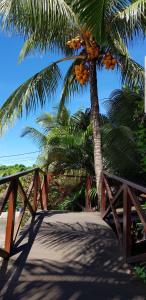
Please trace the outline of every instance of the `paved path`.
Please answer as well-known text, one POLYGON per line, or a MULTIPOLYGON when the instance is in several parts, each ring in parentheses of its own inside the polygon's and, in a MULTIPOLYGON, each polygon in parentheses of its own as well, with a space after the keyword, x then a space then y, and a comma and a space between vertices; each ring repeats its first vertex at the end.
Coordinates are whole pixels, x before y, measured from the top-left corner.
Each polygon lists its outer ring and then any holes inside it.
POLYGON ((146 299, 146 286, 142 282, 131 275, 129 269, 124 263, 115 237, 111 230, 101 219, 99 213, 67 213, 51 212, 49 213, 39 213, 28 231, 26 226, 18 241, 15 255, 11 259, 11 265, 5 274, 6 286, 1 279, 1 295, 0 299, 7 300, 25 300, 29 299, 34 300, 95 300, 132 300, 142 300, 146 299))

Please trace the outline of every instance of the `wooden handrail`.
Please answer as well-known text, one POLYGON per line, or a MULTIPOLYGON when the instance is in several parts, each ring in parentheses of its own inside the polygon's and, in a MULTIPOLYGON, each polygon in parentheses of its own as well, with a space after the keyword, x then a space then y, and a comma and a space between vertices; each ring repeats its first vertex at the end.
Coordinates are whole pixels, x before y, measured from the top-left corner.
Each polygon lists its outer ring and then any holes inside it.
MULTIPOLYGON (((48 187, 50 184, 53 177, 59 176, 70 177, 70 178, 74 177, 86 180, 86 205, 85 209, 89 210, 90 206, 90 192, 91 178, 86 176, 78 176, 63 174, 50 174, 45 172, 39 168, 34 168, 4 177, 0 178, 0 187, 6 184, 6 190, 3 194, 1 198, 0 205, 0 215, 5 210, 6 204, 8 205, 7 212, 6 228, 5 241, 5 245, 3 249, 0 249, 0 256, 7 260, 10 257, 14 247, 17 242, 17 238, 22 222, 26 209, 30 212, 32 218, 34 218, 38 208, 38 204, 40 203, 40 208, 47 211, 48 197, 48 187), (17 222, 15 217, 16 211, 16 205, 19 194, 22 200, 22 205, 17 222), (31 182, 27 188, 23 186, 23 182, 21 178, 26 176, 31 174, 32 176, 31 182)), ((60 191, 62 191, 60 185, 56 183, 60 191)))
POLYGON ((113 175, 107 172, 103 172, 104 175, 111 179, 113 179, 121 183, 123 183, 130 187, 131 187, 136 190, 140 191, 144 193, 146 193, 146 187, 144 187, 142 186, 127 180, 123 178, 119 177, 115 175, 113 175))
MULTIPOLYGON (((102 190, 101 211, 102 218, 110 221, 111 217, 113 217, 114 223, 118 238, 122 247, 124 252, 125 260, 131 262, 139 261, 146 257, 146 250, 141 249, 141 253, 137 254, 135 249, 139 249, 139 240, 138 245, 133 235, 133 227, 135 223, 132 219, 135 216, 140 223, 143 228, 143 232, 146 232, 146 215, 144 210, 141 204, 145 201, 142 197, 142 193, 146 194, 146 188, 127 180, 117 176, 110 174, 107 172, 103 172, 101 179, 102 190)), ((146 244, 146 238, 145 241, 146 244)))
POLYGON ((28 174, 32 173, 37 170, 41 170, 37 168, 33 168, 35 169, 31 169, 24 171, 14 174, 0 178, 0 185, 3 184, 7 183, 8 182, 12 181, 18 178, 28 175, 28 174))
POLYGON ((8 259, 10 256, 16 241, 21 225, 23 217, 27 208, 30 212, 33 219, 38 209, 38 205, 40 202, 40 208, 44 210, 48 209, 47 208, 48 186, 46 181, 47 175, 45 172, 38 168, 33 169, 29 170, 18 173, 8 176, 4 177, 0 179, 0 186, 8 184, 6 190, 1 198, 0 215, 4 211, 6 204, 8 204, 6 225, 5 244, 3 249, 0 248, 0 256, 4 258, 4 259, 8 259), (16 205, 18 197, 18 194, 21 195, 23 206, 19 215, 18 222, 16 223, 15 215, 16 211, 16 205), (23 183, 19 179, 26 176, 30 174, 33 175, 31 183, 26 191, 26 187, 23 187, 23 183), (33 203, 29 200, 33 198, 33 203))

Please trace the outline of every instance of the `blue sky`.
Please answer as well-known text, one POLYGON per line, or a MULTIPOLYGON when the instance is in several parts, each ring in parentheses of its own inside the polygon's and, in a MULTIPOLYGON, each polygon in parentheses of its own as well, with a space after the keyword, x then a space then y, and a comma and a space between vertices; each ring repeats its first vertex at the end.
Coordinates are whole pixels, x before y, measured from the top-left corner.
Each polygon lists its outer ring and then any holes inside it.
MULTIPOLYGON (((18 56, 24 40, 18 36, 12 36, 0 31, 0 107, 10 94, 23 82, 28 78, 46 66, 51 62, 57 59, 58 57, 51 53, 47 53, 43 55, 38 53, 35 53, 26 58, 21 64, 18 64, 18 56)), ((22 131, 25 126, 35 126, 35 119, 44 111, 53 112, 53 109, 58 103, 61 91, 61 87, 57 91, 55 98, 52 102, 48 102, 43 110, 38 107, 37 111, 30 114, 27 118, 24 115, 23 118, 16 121, 14 127, 9 129, 4 136, 0 137, 0 164, 4 164, 9 165, 17 163, 22 163, 30 167, 36 160, 37 154, 31 154, 17 157, 5 158, 1 158, 1 156, 5 156, 13 154, 26 153, 40 150, 28 137, 21 138, 20 136, 22 131)), ((103 71, 98 74, 99 98, 102 99, 107 98, 113 90, 121 87, 120 76, 116 71, 103 71)), ((138 40, 129 47, 129 49, 131 56, 142 65, 144 65, 144 57, 146 54, 146 41, 138 40)), ((72 113, 79 109, 84 109, 90 106, 89 95, 89 91, 87 91, 82 95, 77 96, 67 105, 72 113)), ((63 63, 63 71, 67 69, 68 63, 63 63)), ((101 111, 103 112, 104 108, 101 99, 100 104, 101 111)))

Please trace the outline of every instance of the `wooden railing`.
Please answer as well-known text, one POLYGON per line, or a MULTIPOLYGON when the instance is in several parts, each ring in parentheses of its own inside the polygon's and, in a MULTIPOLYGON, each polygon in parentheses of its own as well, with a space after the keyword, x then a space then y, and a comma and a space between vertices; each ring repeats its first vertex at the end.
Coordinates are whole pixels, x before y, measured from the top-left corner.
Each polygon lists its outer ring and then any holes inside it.
POLYGON ((36 169, 29 170, 6 177, 0 178, 0 191, 4 186, 4 192, 0 199, 0 216, 6 210, 6 226, 4 247, 0 249, 0 257, 7 259, 9 258, 14 245, 21 226, 24 215, 26 211, 29 211, 33 219, 38 208, 45 210, 47 209, 48 185, 47 175, 40 169, 36 168, 36 169), (17 223, 15 218, 16 212, 17 203, 18 199, 22 206, 17 221, 17 223), (27 185, 29 183, 26 191, 26 183, 24 188, 23 181, 26 176, 30 178, 27 179, 27 185))
MULTIPOLYGON (((116 233, 121 247, 124 252, 125 259, 129 262, 134 262, 146 259, 146 192, 146 188, 116 176, 104 172, 102 175, 102 191, 101 212, 102 218, 110 224, 116 233)), ((48 185, 51 184, 52 177, 57 175, 44 173, 41 169, 37 168, 6 177, 0 178, 0 196, 2 191, 1 187, 3 186, 4 193, 0 198, 0 215, 6 210, 6 226, 4 247, 0 249, 0 257, 7 259, 9 258, 15 245, 16 241, 26 211, 29 212, 33 219, 38 209, 47 210, 48 196, 48 185), (17 209, 17 200, 21 204, 21 208, 18 219, 15 217, 17 209), (24 184, 24 178, 28 182, 24 184)), ((90 177, 84 177, 86 189, 85 211, 91 211, 91 206, 90 197, 91 181, 92 181, 90 177)), ((59 175, 69 177, 72 175, 59 175)), ((59 187, 60 193, 62 192, 60 185, 59 187)))
POLYGON ((102 176, 102 193, 101 212, 102 218, 108 221, 116 232, 121 247, 124 252, 125 260, 128 262, 135 262, 146 259, 146 204, 146 188, 121 178, 104 172, 102 176))

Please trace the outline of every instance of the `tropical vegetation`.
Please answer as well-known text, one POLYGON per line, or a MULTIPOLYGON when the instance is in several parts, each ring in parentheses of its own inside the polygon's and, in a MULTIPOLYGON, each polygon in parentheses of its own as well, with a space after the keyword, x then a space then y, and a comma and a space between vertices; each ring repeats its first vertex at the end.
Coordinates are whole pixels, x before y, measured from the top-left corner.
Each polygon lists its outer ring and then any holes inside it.
POLYGON ((19 172, 25 171, 26 170, 30 168, 25 166, 26 165, 20 164, 16 164, 14 165, 8 166, 4 165, 0 165, 0 177, 8 176, 19 172))
POLYGON ((56 116, 52 116, 48 113, 45 113, 35 121, 40 125, 41 131, 37 129, 30 127, 26 127, 23 132, 21 136, 29 135, 33 140, 40 147, 41 153, 38 158, 38 163, 50 172, 66 172, 83 175, 94 175, 94 166, 93 149, 92 134, 92 130, 90 122, 91 113, 89 108, 85 112, 79 111, 73 115, 70 115, 69 111, 64 107, 64 108, 58 118, 56 114, 56 116))
POLYGON ((0 115, 2 127, 14 118, 22 116, 24 110, 27 114, 31 110, 36 108, 39 102, 43 106, 46 101, 53 96, 58 86, 61 76, 60 70, 58 66, 59 63, 68 60, 73 60, 64 78, 62 95, 60 105, 60 110, 70 96, 83 89, 88 83, 90 84, 91 116, 93 128, 94 156, 94 163, 96 178, 97 189, 99 188, 99 184, 102 167, 101 138, 97 76, 97 70, 106 66, 107 69, 114 69, 116 64, 117 69, 121 71, 123 83, 124 81, 132 88, 136 85, 141 89, 144 84, 143 68, 131 59, 127 49, 128 42, 133 40, 136 36, 141 35, 145 36, 145 0, 129 1, 131 0, 116 1, 106 0, 96 1, 76 0, 72 1, 46 0, 40 1, 29 0, 25 1, 19 0, 4 0, 0 2, 0 11, 4 28, 10 29, 18 32, 25 37, 26 41, 20 55, 21 60, 29 53, 35 49, 43 50, 60 51, 65 54, 65 57, 56 61, 29 79, 16 90, 2 106, 0 115))
MULTIPOLYGON (((94 175, 93 141, 92 135, 91 116, 91 110, 79 111, 73 115, 69 114, 68 110, 64 107, 59 117, 45 113, 40 117, 36 121, 41 130, 29 127, 25 128, 21 136, 29 135, 42 151, 40 156, 38 158, 38 162, 42 167, 46 167, 50 172, 71 171, 83 173, 87 175, 94 175)), ((142 180, 142 175, 144 171, 143 159, 144 151, 139 145, 140 136, 139 129, 139 124, 143 124, 141 109, 144 102, 142 92, 138 90, 132 91, 126 87, 121 90, 116 90, 112 92, 108 100, 104 103, 106 111, 106 115, 100 115, 100 121, 102 141, 102 148, 104 168, 113 173, 134 180, 142 180)))

